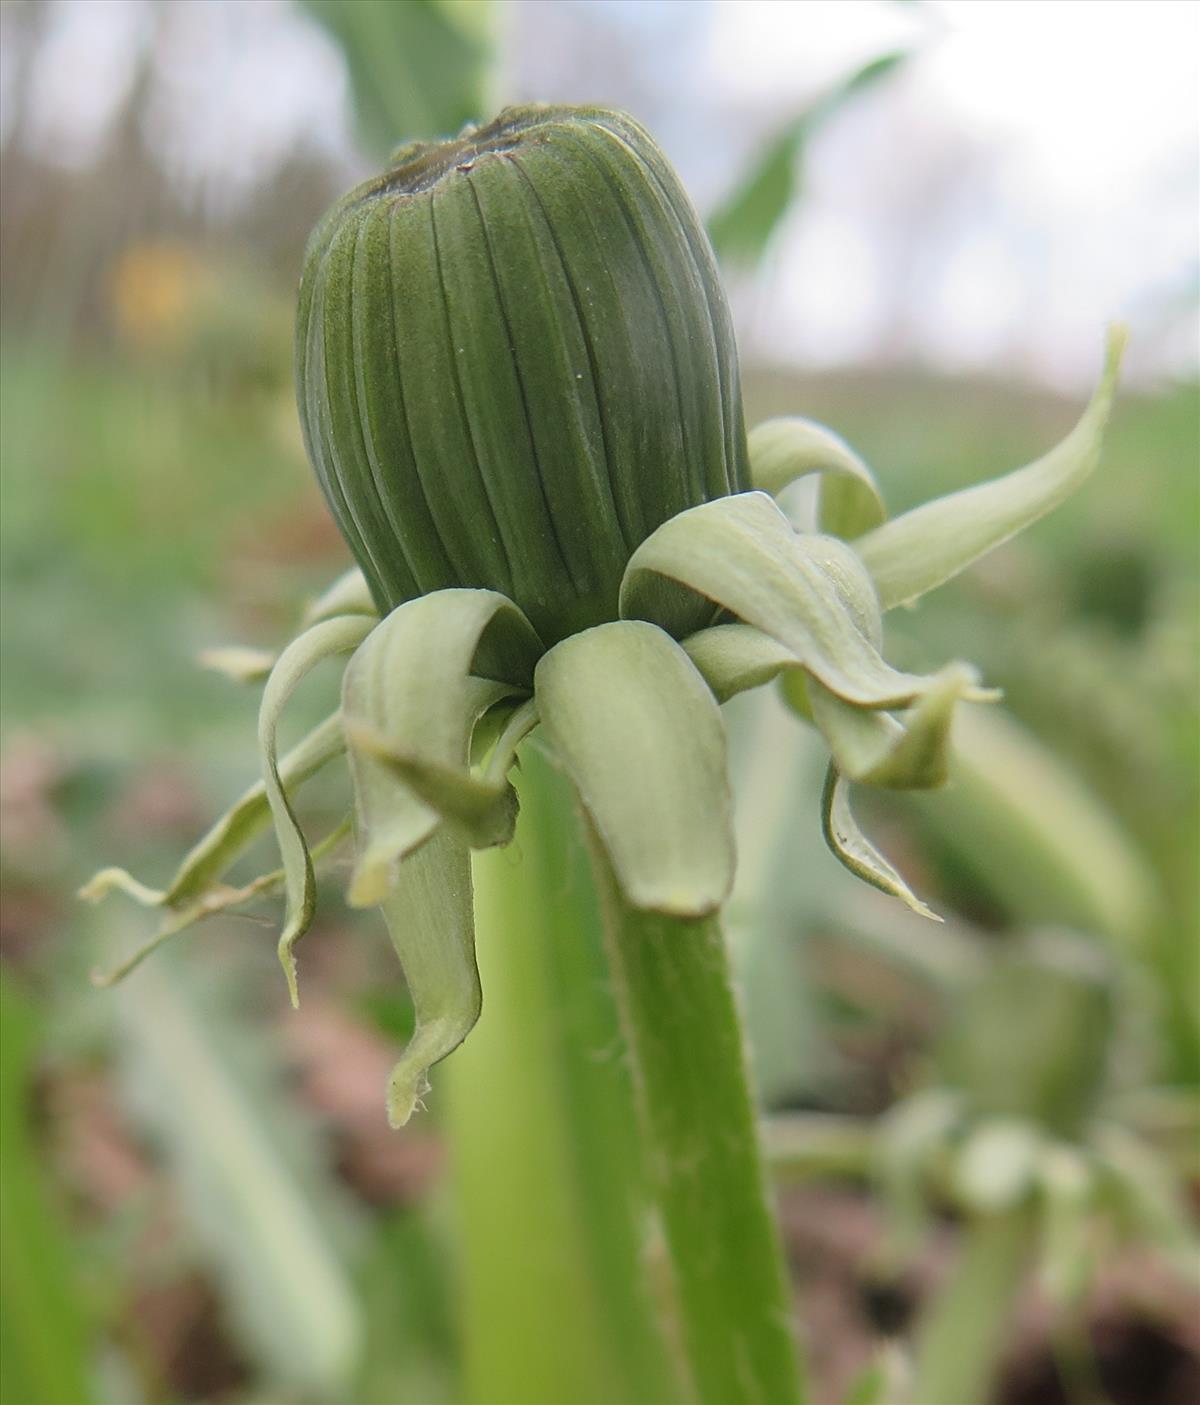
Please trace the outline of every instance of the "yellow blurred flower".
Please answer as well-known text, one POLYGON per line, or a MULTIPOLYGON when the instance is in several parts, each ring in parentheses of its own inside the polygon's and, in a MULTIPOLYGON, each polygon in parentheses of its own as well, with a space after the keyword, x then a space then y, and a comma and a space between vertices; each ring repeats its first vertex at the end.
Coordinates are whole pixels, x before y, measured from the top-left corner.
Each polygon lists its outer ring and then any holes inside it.
POLYGON ((210 275, 201 258, 184 243, 164 242, 139 242, 128 247, 115 262, 110 275, 110 293, 116 326, 121 338, 141 347, 152 348, 180 339, 198 298, 204 291, 210 275))

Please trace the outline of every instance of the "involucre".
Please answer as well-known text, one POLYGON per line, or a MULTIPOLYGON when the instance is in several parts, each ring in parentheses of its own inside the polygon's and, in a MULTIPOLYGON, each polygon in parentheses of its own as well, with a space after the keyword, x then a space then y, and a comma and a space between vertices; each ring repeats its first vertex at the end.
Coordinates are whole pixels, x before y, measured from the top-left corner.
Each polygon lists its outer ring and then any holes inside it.
POLYGON ((619 582, 632 551, 658 526, 684 509, 749 487, 736 351, 728 310, 705 234, 677 178, 650 137, 630 117, 600 108, 516 108, 454 140, 403 147, 388 171, 351 191, 318 226, 307 250, 297 326, 297 391, 307 446, 329 503, 382 611, 447 586, 489 587, 522 608, 547 644, 617 615, 619 582))

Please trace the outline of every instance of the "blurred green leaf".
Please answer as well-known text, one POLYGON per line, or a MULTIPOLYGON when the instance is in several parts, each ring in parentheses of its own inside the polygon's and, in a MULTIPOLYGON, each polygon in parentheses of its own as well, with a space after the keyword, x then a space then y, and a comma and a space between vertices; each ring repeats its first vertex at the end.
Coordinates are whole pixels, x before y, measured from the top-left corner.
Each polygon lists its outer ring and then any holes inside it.
POLYGON ((363 1265, 361 1292, 366 1318, 366 1342, 354 1400, 355 1405, 446 1405, 454 1398, 452 1362, 457 1358, 454 1312, 449 1280, 447 1247, 426 1216, 398 1212, 373 1225, 370 1250, 363 1265))
POLYGON ((1060 1136, 1080 1137, 1096 1107, 1108 1075, 1114 1011, 1113 977, 1107 959, 1094 942, 1062 932, 1045 932, 1019 944, 1011 943, 953 1001, 937 1054, 943 1082, 960 1090, 973 1112, 997 1119, 1024 1119, 1060 1136), (1014 1024, 1019 1019, 1021 1036, 1014 1039, 1014 1024))
POLYGON ((856 1376, 842 1400, 841 1405, 887 1405, 890 1383, 884 1366, 878 1362, 873 1362, 856 1376))
POLYGON ((904 50, 882 56, 863 66, 820 98, 806 112, 790 121, 773 137, 749 173, 708 219, 708 232, 719 257, 731 263, 754 263, 761 257, 771 237, 798 192, 800 183, 799 168, 807 141, 821 124, 866 90, 890 74, 908 55, 904 50))
POLYGON ((1124 1228, 1163 1253, 1189 1285, 1200 1288, 1200 1244, 1186 1191, 1173 1175, 1169 1163, 1142 1141, 1117 1125, 1101 1125, 1096 1136, 1104 1193, 1124 1220, 1124 1228))
POLYGON ((29 1101, 38 1024, 33 1005, 6 974, 0 973, 0 1288, 4 1306, 0 1316, 0 1397, 9 1405, 84 1405, 96 1398, 89 1377, 87 1315, 72 1266, 72 1244, 66 1222, 53 1203, 48 1174, 32 1135, 29 1101))
POLYGON ((730 764, 736 799, 734 810, 738 863, 733 896, 725 912, 730 954, 744 1008, 753 1075, 766 1106, 779 1105, 801 1096, 820 1096, 841 1070, 812 981, 809 949, 801 938, 832 906, 830 887, 850 876, 833 863, 825 863, 814 799, 826 763, 815 731, 799 727, 774 690, 763 689, 740 697, 722 709, 730 737, 730 764))
POLYGON ((914 798, 925 824, 968 865, 975 878, 1018 920, 1066 922, 1134 944, 1144 934, 1156 904, 1154 881, 1142 855, 1123 832, 1119 823, 1057 757, 1011 718, 995 710, 963 708, 957 726, 951 785, 944 792, 914 798))
POLYGON ((334 1182, 323 1173, 309 1127, 288 1102, 281 1071, 243 1024, 229 995, 204 989, 187 963, 166 952, 119 992, 121 1072, 136 1115, 162 1150, 201 1253, 222 1285, 229 1327, 270 1381, 315 1402, 344 1397, 358 1360, 362 1332, 361 1311, 347 1267, 349 1221, 334 1182))
POLYGON ((404 4, 377 0, 304 0, 305 8, 326 27, 341 46, 348 65, 360 138, 367 154, 376 160, 384 160, 401 142, 454 134, 467 122, 484 117, 486 72, 490 59, 490 45, 481 18, 491 7, 483 0, 468 5, 439 0, 404 0, 404 4))

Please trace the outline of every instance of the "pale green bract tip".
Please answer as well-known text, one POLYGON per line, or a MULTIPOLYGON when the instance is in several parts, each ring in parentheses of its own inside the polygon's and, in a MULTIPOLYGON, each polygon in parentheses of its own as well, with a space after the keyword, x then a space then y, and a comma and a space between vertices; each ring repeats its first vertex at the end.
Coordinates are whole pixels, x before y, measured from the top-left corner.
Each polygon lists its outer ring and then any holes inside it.
POLYGON ((840 538, 855 538, 884 522, 887 515, 880 489, 871 470, 859 455, 835 431, 808 419, 788 416, 768 420, 756 426, 747 437, 753 486, 779 500, 781 507, 799 531, 824 531, 840 538), (812 511, 800 517, 792 508, 792 488, 810 476, 818 479, 817 500, 812 511))
POLYGON ((274 652, 243 645, 229 645, 204 649, 197 657, 197 661, 203 668, 220 673, 235 682, 246 684, 254 684, 265 681, 278 658, 274 652))
POLYGON ((848 782, 832 764, 828 771, 822 802, 823 826, 826 841, 833 853, 849 870, 869 884, 890 895, 898 898, 915 913, 937 922, 945 920, 914 894, 894 866, 873 846, 860 829, 850 807, 848 782))
POLYGON ((398 867, 381 906, 416 1012, 414 1033, 388 1079, 387 1115, 392 1128, 407 1122, 428 1088, 427 1070, 459 1046, 479 1018, 482 997, 475 957, 473 898, 469 852, 462 840, 444 827, 398 867))
POLYGON ((1037 461, 1004 476, 931 501, 870 531, 853 544, 874 579, 883 610, 910 603, 953 577, 975 561, 1051 511, 1082 484, 1098 464, 1103 435, 1112 406, 1127 335, 1124 325, 1115 325, 1108 333, 1104 368, 1093 397, 1073 430, 1053 449, 1037 461))
POLYGON ((143 906, 153 907, 163 905, 167 900, 167 893, 163 890, 151 888, 133 877, 128 871, 118 867, 107 867, 98 871, 78 892, 79 898, 92 903, 99 903, 114 889, 123 892, 143 906))
POLYGON ((340 616, 316 624, 289 644, 280 656, 267 681, 259 713, 259 746, 265 794, 270 810, 283 863, 286 915, 277 951, 294 1007, 298 1002, 293 946, 310 925, 316 904, 315 877, 309 849, 285 789, 276 750, 277 728, 283 709, 301 680, 322 660, 356 651, 377 623, 368 616, 340 616))
POLYGON ((569 637, 547 653, 539 663, 535 682, 542 723, 556 756, 572 780, 610 858, 616 879, 629 902, 636 908, 690 919, 718 911, 732 888, 735 860, 724 729, 715 699, 683 649, 659 629, 640 621, 617 621, 569 637))

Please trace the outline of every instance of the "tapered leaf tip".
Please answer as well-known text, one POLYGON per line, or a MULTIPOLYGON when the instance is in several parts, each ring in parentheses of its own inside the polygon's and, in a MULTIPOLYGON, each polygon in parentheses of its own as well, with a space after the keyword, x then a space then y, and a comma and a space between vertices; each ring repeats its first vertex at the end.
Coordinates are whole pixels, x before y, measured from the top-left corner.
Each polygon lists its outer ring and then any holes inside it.
POLYGON ((298 978, 297 967, 293 949, 297 934, 285 933, 278 942, 277 953, 287 984, 291 1006, 294 1010, 299 1008, 298 978))
POLYGON ((108 867, 100 870, 78 890, 78 898, 93 903, 99 903, 115 888, 125 893, 143 906, 154 907, 163 905, 166 900, 166 892, 151 888, 136 879, 124 869, 117 867, 108 867))
POLYGON ((1110 414, 1128 341, 1129 329, 1126 323, 1116 322, 1108 325, 1106 330, 1104 362, 1100 378, 1092 398, 1084 412, 1083 421, 1095 420, 1094 431, 1097 437, 1093 452, 1098 459, 1102 445, 1099 438, 1106 425, 1110 414))
POLYGON ((1106 346, 1105 377, 1115 377, 1119 370, 1128 341, 1129 329, 1128 324, 1121 322, 1115 322, 1108 325, 1106 336, 1106 346))
POLYGON ((1072 430, 1055 446, 1033 462, 1004 475, 934 499, 878 527, 856 540, 855 549, 874 580, 883 609, 910 603, 949 580, 991 550, 1023 531, 1062 503, 1088 479, 1100 460, 1103 436, 1113 404, 1127 333, 1126 325, 1117 323, 1108 328, 1104 366, 1091 398, 1072 430))
POLYGON ((421 1100, 429 1090, 430 1086, 425 1069, 413 1067, 409 1060, 402 1058, 395 1066, 389 1078, 387 1094, 387 1116, 390 1128, 398 1130, 407 1124, 418 1107, 423 1105, 421 1100))

